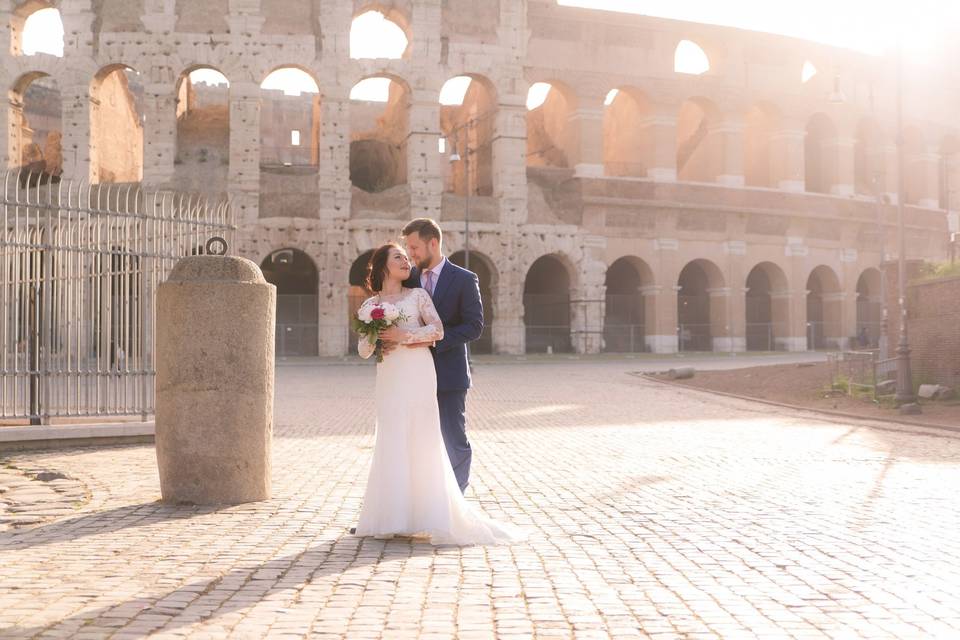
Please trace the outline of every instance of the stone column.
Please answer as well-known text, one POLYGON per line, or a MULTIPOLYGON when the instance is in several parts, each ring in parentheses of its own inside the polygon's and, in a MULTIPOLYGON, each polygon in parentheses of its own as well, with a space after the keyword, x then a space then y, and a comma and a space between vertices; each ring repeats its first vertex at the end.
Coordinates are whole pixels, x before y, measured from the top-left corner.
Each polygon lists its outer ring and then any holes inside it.
POLYGON ((499 273, 498 285, 492 293, 495 299, 496 313, 493 324, 493 347, 495 353, 519 355, 525 353, 525 335, 523 298, 525 274, 521 273, 515 266, 511 266, 499 273))
POLYGON ((918 206, 935 209, 939 207, 939 183, 941 158, 939 154, 934 152, 928 152, 920 155, 917 161, 919 165, 918 169, 921 173, 922 179, 922 185, 918 206))
POLYGON ((349 88, 339 87, 324 87, 324 95, 321 102, 320 154, 318 171, 319 189, 319 216, 325 225, 335 222, 339 224, 349 218, 351 209, 351 186, 349 174, 351 131, 350 133, 350 113, 349 88))
POLYGON ((833 183, 830 188, 830 194, 844 196, 853 196, 855 191, 855 140, 851 138, 838 138, 829 143, 827 148, 835 163, 836 169, 833 183))
POLYGON ((808 351, 806 323, 806 289, 801 289, 786 290, 771 292, 771 302, 773 319, 786 318, 784 330, 786 335, 775 335, 777 347, 790 352, 801 352, 808 351))
POLYGON ((824 332, 828 345, 834 348, 842 350, 847 349, 849 344, 849 321, 846 302, 849 297, 846 293, 840 292, 822 294, 824 322, 824 332))
POLYGON ((744 121, 740 112, 730 114, 726 114, 722 121, 712 128, 710 135, 713 144, 717 145, 720 155, 720 172, 716 179, 719 184, 734 187, 741 187, 745 185, 744 166, 744 121))
POLYGON ((3 145, 0 149, 3 150, 5 160, 3 168, 16 168, 22 166, 23 148, 23 103, 22 94, 11 91, 8 106, 4 111, 5 125, 0 133, 3 138, 3 145))
POLYGON ((88 81, 61 88, 62 104, 62 118, 63 136, 62 140, 63 166, 63 174, 65 178, 94 182, 98 181, 99 176, 94 174, 91 158, 92 141, 91 119, 93 115, 89 84, 89 79, 84 79, 88 81))
POLYGON ((885 145, 881 147, 881 162, 883 162, 884 170, 885 183, 882 187, 884 196, 886 197, 890 204, 897 204, 899 200, 898 168, 898 154, 896 146, 892 144, 890 145, 885 145))
POLYGON ((64 27, 64 47, 65 55, 78 58, 94 57, 93 47, 94 43, 93 30, 93 25, 96 18, 93 7, 92 0, 63 0, 60 4, 61 19, 64 27))
POLYGON ((176 82, 153 81, 146 84, 144 88, 144 149, 143 184, 155 187, 169 184, 173 180, 177 129, 175 98, 176 82))
POLYGON ((273 423, 275 311, 277 288, 266 282, 256 264, 241 257, 195 256, 182 259, 159 289, 157 314, 156 447, 163 502, 178 504, 229 504, 269 499, 271 491, 271 447, 273 423), (188 318, 202 318, 203 322, 188 322, 188 318))
POLYGON ((606 245, 606 238, 602 236, 587 236, 582 239, 583 254, 578 267, 579 272, 578 287, 571 290, 571 325, 572 341, 575 352, 587 354, 599 353, 602 349, 605 312, 605 275, 606 267, 602 260, 606 245))
POLYGON ((411 214, 440 219, 443 188, 443 174, 442 163, 447 159, 438 152, 440 106, 437 100, 438 91, 432 89, 426 90, 412 90, 409 123, 409 132, 406 151, 408 179, 411 193, 411 214))
POLYGON ((640 123, 644 131, 644 137, 648 142, 650 146, 646 151, 645 163, 647 167, 647 177, 659 182, 675 182, 677 178, 677 152, 676 148, 677 140, 677 119, 680 105, 671 103, 658 103, 653 105, 653 115, 640 123))
MULTIPOLYGON (((711 347, 713 352, 731 352, 735 350, 735 345, 731 336, 732 326, 731 308, 733 291, 729 286, 706 289, 710 299, 710 319, 711 347)), ((740 351, 745 350, 741 347, 740 351)))
POLYGON ((603 122, 604 108, 602 100, 591 100, 585 96, 580 96, 579 106, 569 114, 565 149, 570 165, 574 168, 576 177, 600 177, 604 176, 603 155, 603 122))
POLYGON ((244 225, 255 224, 259 217, 260 159, 260 89, 258 84, 251 81, 238 81, 231 84, 230 91, 230 128, 229 191, 234 200, 234 205, 238 223, 244 225))
POLYGON ((788 123, 771 136, 771 183, 776 185, 780 190, 792 192, 805 192, 805 170, 804 149, 805 131, 803 127, 797 123, 788 123))
POLYGON ((677 308, 679 287, 673 283, 663 285, 652 285, 641 288, 646 312, 646 334, 645 339, 648 350, 654 353, 676 353, 680 350, 677 332, 678 318, 677 308))
POLYGON ((527 219, 526 142, 526 112, 522 96, 515 95, 502 97, 496 116, 492 148, 493 180, 493 194, 498 199, 499 209, 499 221, 503 224, 517 225, 525 223, 527 219))

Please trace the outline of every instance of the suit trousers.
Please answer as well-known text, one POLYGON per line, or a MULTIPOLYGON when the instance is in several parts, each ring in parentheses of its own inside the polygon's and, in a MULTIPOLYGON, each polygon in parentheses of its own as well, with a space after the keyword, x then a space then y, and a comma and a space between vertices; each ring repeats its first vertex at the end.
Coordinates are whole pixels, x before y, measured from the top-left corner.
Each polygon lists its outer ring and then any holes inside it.
POLYGON ((441 391, 437 393, 442 435, 448 455, 461 491, 465 491, 468 484, 472 455, 472 450, 465 431, 465 410, 466 390, 455 390, 451 391, 441 391))

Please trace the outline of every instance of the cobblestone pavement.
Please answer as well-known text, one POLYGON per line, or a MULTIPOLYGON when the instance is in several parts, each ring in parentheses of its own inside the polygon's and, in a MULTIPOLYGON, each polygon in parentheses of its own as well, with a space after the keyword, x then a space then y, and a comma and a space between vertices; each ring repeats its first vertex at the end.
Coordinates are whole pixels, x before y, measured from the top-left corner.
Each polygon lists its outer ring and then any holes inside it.
POLYGON ((471 497, 491 515, 531 528, 530 541, 511 547, 436 548, 410 539, 358 539, 345 532, 357 515, 372 445, 372 407, 367 399, 374 372, 369 366, 283 366, 278 371, 273 500, 223 509, 161 506, 154 455, 148 445, 12 455, 0 460, 0 501, 27 504, 30 490, 54 505, 37 505, 39 522, 0 532, 0 637, 138 638, 156 632, 156 637, 506 638, 757 637, 960 637, 960 440, 952 434, 824 421, 818 417, 651 383, 627 374, 632 364, 626 361, 543 364, 483 364, 469 403, 470 431, 476 452, 471 497))

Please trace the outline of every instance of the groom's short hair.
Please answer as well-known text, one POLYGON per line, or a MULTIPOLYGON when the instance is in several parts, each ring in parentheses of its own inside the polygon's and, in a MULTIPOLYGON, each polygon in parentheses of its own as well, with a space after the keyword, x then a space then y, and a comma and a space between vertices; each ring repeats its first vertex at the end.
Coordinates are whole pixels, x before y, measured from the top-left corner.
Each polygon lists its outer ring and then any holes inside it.
POLYGON ((417 233, 423 241, 428 241, 434 238, 442 242, 442 232, 438 224, 435 220, 428 218, 417 218, 408 223, 402 231, 402 236, 407 236, 413 233, 417 233))

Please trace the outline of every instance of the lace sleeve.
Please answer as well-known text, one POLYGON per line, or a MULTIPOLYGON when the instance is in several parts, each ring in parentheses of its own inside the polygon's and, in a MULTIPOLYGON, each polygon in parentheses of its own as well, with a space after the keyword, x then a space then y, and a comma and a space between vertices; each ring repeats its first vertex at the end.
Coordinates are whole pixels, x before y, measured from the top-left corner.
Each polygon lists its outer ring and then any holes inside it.
POLYGON ((424 289, 417 289, 415 293, 418 297, 417 301, 420 319, 424 326, 406 331, 408 335, 401 344, 411 344, 437 341, 442 339, 444 331, 442 322, 430 297, 424 289))

